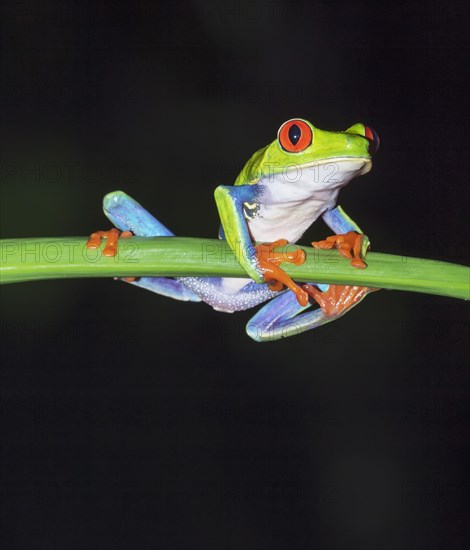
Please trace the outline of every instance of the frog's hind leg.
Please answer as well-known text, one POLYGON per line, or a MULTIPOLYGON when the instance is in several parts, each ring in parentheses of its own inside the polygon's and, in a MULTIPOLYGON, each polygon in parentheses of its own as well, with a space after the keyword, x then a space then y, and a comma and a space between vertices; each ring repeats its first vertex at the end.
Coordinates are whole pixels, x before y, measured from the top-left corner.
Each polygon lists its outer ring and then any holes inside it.
MULTIPOLYGON (((338 312, 328 313, 322 308, 318 308, 311 311, 306 311, 311 307, 311 303, 305 306, 300 306, 295 295, 291 292, 285 292, 272 300, 261 309, 258 312, 248 323, 246 329, 249 336, 259 342, 267 342, 296 335, 311 329, 313 329, 337 319, 343 315, 358 303, 365 297, 366 293, 350 306, 338 312)), ((321 290, 329 285, 316 285, 321 290)))
MULTIPOLYGON (((103 204, 104 213, 113 224, 122 231, 131 231, 134 235, 147 237, 156 236, 175 236, 172 232, 145 209, 136 201, 125 193, 121 191, 116 191, 108 194, 104 197, 103 204)), ((175 279, 160 277, 143 277, 133 281, 127 281, 132 284, 171 298, 186 301, 201 301, 201 299, 181 282, 175 279)))

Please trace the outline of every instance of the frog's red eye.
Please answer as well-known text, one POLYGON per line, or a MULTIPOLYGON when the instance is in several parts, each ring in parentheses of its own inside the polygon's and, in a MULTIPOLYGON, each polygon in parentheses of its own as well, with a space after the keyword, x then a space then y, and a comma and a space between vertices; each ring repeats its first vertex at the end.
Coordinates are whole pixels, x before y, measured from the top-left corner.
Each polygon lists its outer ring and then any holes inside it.
POLYGON ((364 131, 366 139, 368 139, 370 143, 369 146, 369 152, 370 154, 374 154, 378 149, 380 144, 380 140, 378 135, 376 131, 371 128, 367 126, 364 126, 364 131))
POLYGON ((284 123, 280 128, 278 134, 278 139, 281 146, 286 151, 294 153, 300 152, 306 149, 312 142, 313 137, 311 128, 305 121, 298 119, 293 119, 284 123))

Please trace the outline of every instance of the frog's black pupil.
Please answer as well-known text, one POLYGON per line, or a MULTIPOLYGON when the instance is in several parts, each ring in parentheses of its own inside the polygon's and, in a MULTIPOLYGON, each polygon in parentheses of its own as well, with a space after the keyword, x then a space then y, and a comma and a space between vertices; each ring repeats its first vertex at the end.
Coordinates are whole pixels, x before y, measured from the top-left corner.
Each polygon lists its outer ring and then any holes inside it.
POLYGON ((290 140, 293 145, 296 145, 299 140, 301 136, 301 130, 298 125, 294 124, 290 127, 288 134, 290 140))

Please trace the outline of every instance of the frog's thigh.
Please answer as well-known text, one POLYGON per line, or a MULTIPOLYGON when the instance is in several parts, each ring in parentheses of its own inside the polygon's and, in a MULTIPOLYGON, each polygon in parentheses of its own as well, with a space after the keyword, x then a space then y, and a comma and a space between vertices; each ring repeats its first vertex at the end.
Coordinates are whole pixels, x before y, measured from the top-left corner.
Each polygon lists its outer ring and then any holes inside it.
POLYGON ((260 310, 248 323, 246 329, 249 336, 257 341, 262 342, 275 340, 298 334, 317 327, 337 319, 341 315, 332 315, 328 316, 319 308, 311 311, 307 311, 311 306, 310 304, 306 306, 300 306, 295 295, 291 292, 286 292, 273 299, 260 310))
POLYGON ((183 301, 189 301, 198 302, 202 301, 201 298, 194 293, 181 282, 174 279, 162 277, 142 277, 130 283, 134 285, 167 297, 183 301))

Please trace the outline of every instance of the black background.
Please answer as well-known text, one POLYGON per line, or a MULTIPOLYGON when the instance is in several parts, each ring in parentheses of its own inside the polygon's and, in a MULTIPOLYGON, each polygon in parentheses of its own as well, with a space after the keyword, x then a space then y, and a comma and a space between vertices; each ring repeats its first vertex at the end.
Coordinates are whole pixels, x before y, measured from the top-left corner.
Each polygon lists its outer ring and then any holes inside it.
MULTIPOLYGON (((27 550, 76 548, 153 549, 462 549, 469 544, 469 427, 468 310, 464 301, 398 292, 376 292, 340 321, 288 340, 258 345, 243 333, 252 311, 226 315, 204 305, 176 302, 112 280, 85 279, 12 285, 2 289, 2 363, 1 548, 27 550)), ((218 184, 231 184, 251 153, 273 140, 281 122, 300 115, 322 129, 343 130, 359 120, 375 128, 383 141, 371 173, 352 182, 341 194, 341 204, 370 236, 374 251, 468 263, 468 5, 467 1, 319 2, 190 0, 179 2, 2 2, 1 121, 2 237, 83 235, 108 225, 101 211, 102 195, 119 187, 131 194, 180 236, 215 237, 219 224, 212 191, 218 184)), ((329 231, 321 221, 303 239, 324 237, 329 231)))

